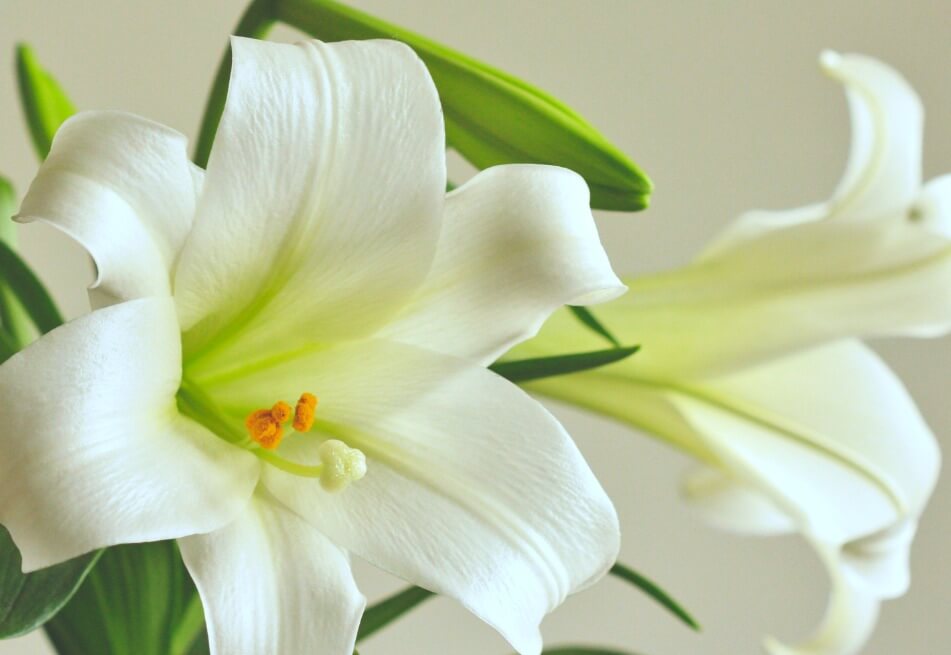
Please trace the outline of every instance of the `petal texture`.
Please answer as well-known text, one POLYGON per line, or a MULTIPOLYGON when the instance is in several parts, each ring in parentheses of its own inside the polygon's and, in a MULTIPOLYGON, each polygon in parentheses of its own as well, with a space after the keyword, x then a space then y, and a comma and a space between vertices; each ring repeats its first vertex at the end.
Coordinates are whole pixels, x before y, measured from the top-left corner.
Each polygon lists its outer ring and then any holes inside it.
POLYGON ((694 387, 696 393, 689 406, 680 400, 674 401, 726 462, 735 457, 736 473, 772 493, 779 503, 802 517, 810 532, 827 543, 840 544, 874 533, 921 511, 937 481, 940 457, 935 439, 899 380, 869 349, 854 340, 831 344, 694 387), (696 409, 702 403, 710 409, 696 409))
POLYGON ((444 130, 437 94, 424 65, 406 45, 388 41, 280 44, 237 38, 232 41, 233 63, 229 94, 209 163, 198 220, 182 254, 175 278, 175 293, 186 338, 186 356, 203 355, 205 369, 243 354, 323 340, 351 339, 374 330, 406 302, 424 278, 435 252, 445 187, 444 130), (211 341, 217 342, 214 353, 207 353, 211 341))
POLYGON ((563 428, 537 403, 509 382, 469 362, 397 343, 369 341, 324 351, 261 371, 245 379, 205 386, 225 404, 234 402, 237 416, 261 403, 256 390, 267 388, 280 399, 311 389, 320 397, 315 435, 287 437, 279 454, 299 462, 315 462, 321 436, 332 436, 367 454, 367 476, 339 493, 325 493, 316 481, 295 477, 268 467, 262 480, 273 494, 344 548, 414 583, 456 599, 500 631, 520 653, 539 653, 541 644, 537 623, 569 593, 598 579, 615 561, 619 539, 617 519, 612 505, 563 428))
POLYGON ((253 456, 228 444, 177 413, 174 399, 180 376, 180 345, 173 301, 168 297, 135 300, 99 310, 54 330, 0 366, 0 412, 6 424, 0 438, 6 456, 0 464, 0 522, 8 528, 22 553, 24 571, 39 569, 106 545, 174 538, 215 529, 232 519, 247 502, 257 480, 258 464, 253 456))
POLYGON ((51 151, 25 197, 18 217, 20 221, 44 220, 61 229, 84 246, 96 262, 95 305, 102 305, 141 297, 170 295, 171 268, 191 226, 203 174, 187 157, 185 137, 171 129, 131 114, 112 111, 82 112, 66 121, 56 134, 51 151))
POLYGON ((212 655, 247 655, 253 653, 279 653, 283 655, 351 655, 365 602, 353 579, 347 555, 316 530, 282 507, 258 494, 234 522, 207 534, 179 539, 183 559, 198 588, 205 612, 212 655))
POLYGON ((534 335, 552 312, 563 304, 591 304, 612 300, 627 289, 615 276, 602 246, 589 207, 589 192, 582 178, 564 169, 546 166, 516 165, 490 168, 447 196, 443 226, 433 266, 415 299, 394 322, 383 329, 382 336, 490 364, 513 345, 534 335))

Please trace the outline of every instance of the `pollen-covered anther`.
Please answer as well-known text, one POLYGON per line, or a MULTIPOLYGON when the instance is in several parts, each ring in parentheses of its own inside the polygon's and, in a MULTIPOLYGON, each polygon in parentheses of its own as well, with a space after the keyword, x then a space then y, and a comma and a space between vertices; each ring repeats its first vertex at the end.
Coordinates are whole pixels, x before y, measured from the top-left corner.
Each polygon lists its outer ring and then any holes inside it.
POLYGON ((318 453, 323 469, 319 478, 321 486, 326 490, 332 492, 339 491, 347 487, 350 483, 363 478, 367 470, 366 458, 362 451, 348 446, 343 442, 332 438, 322 443, 318 449, 318 453))
POLYGON ((262 448, 273 450, 278 447, 283 437, 283 429, 280 422, 276 420, 271 410, 263 409, 253 411, 247 418, 245 424, 252 440, 260 444, 262 448))
POLYGON ((305 392, 300 397, 295 407, 293 429, 299 432, 306 432, 310 430, 313 425, 315 413, 318 401, 317 397, 310 393, 305 392))
POLYGON ((279 401, 273 405, 270 411, 271 415, 278 423, 282 424, 288 421, 292 414, 292 410, 289 404, 283 401, 279 401))

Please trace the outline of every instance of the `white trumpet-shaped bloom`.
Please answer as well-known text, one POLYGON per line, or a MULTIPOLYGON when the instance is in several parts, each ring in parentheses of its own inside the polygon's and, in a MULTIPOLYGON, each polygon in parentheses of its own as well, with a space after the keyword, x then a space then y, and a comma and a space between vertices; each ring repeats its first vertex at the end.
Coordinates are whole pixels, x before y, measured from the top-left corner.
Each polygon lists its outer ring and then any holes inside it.
POLYGON ((229 95, 207 171, 189 163, 183 136, 150 121, 116 111, 82 113, 63 125, 21 208, 20 220, 44 220, 66 231, 89 250, 98 268, 92 312, 51 332, 0 366, 0 412, 4 417, 0 471, 0 517, 22 552, 24 570, 35 570, 108 545, 175 538, 203 599, 213 653, 350 654, 364 603, 348 568, 350 552, 427 589, 455 598, 502 633, 520 653, 540 652, 539 621, 569 594, 601 577, 617 555, 619 531, 613 507, 565 431, 537 402, 484 367, 517 342, 532 335, 558 305, 609 300, 624 291, 600 246, 583 181, 570 171, 541 165, 491 168, 446 196, 443 121, 435 88, 422 62, 405 46, 386 41, 287 45, 235 39, 229 95))
MULTIPOLYGON (((685 481, 684 495, 721 527, 759 535, 799 531, 813 544, 830 573, 834 590, 823 624, 812 638, 792 648, 770 639, 767 647, 775 654, 846 655, 858 652, 874 627, 880 601, 903 594, 908 585, 908 556, 917 521, 934 487, 941 459, 934 438, 898 378, 854 337, 876 335, 937 335, 951 326, 951 177, 921 184, 922 111, 917 96, 901 76, 879 62, 863 57, 824 54, 824 70, 845 85, 852 113, 853 145, 845 176, 830 201, 789 212, 751 212, 730 227, 696 262, 682 269, 629 281, 631 294, 598 310, 598 317, 621 339, 643 345, 637 356, 602 369, 530 384, 532 390, 610 415, 677 444, 705 464, 685 481)), ((516 349, 523 356, 554 352, 569 343, 577 349, 604 347, 566 312, 560 312, 543 329, 539 337, 516 349)))

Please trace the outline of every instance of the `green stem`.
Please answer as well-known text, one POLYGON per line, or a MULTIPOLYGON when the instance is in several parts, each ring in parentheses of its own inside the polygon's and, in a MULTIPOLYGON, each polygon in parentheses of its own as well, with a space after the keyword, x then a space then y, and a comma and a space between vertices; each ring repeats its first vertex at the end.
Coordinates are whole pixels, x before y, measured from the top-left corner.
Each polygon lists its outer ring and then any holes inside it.
MULTIPOLYGON (((223 56, 215 77, 204 112, 194 154, 194 162, 203 168, 207 166, 215 136, 224 108, 228 90, 231 67, 231 50, 229 45, 223 56)), ((244 13, 234 31, 234 35, 255 38, 264 38, 275 24, 275 12, 273 0, 253 0, 244 13)))

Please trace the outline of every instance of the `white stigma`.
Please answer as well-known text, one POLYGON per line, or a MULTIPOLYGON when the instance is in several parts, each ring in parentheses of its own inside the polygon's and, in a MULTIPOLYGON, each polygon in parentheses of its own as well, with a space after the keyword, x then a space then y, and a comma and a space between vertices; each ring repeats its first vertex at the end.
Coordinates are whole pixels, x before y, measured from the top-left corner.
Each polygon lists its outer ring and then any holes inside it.
POLYGON ((366 459, 364 453, 358 449, 349 447, 344 442, 334 439, 323 442, 320 446, 318 452, 323 469, 319 478, 321 486, 326 490, 332 492, 340 491, 347 487, 350 483, 363 478, 367 470, 366 459))

